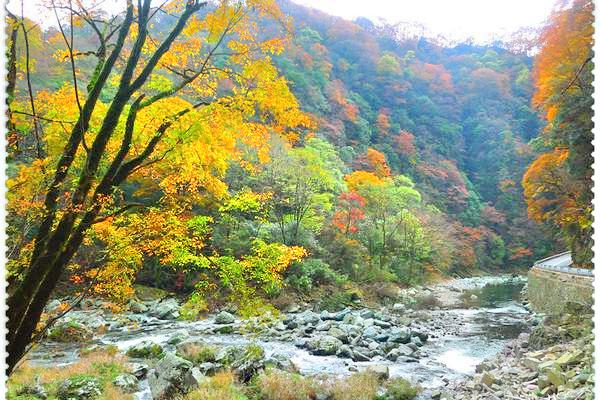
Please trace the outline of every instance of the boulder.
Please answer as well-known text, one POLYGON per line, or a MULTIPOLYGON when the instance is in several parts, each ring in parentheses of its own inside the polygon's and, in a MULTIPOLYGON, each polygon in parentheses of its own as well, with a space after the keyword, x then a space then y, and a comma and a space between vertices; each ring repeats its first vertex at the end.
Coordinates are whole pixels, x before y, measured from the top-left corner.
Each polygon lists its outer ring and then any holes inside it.
POLYGON ((235 320, 235 316, 230 313, 226 311, 220 311, 215 317, 215 323, 220 325, 231 324, 236 321, 235 320))
POLYGON ((254 375, 265 367, 265 355, 263 347, 253 344, 242 346, 233 346, 222 349, 216 356, 216 361, 232 369, 240 381, 245 382, 249 381, 254 375))
POLYGON ((194 382, 196 381, 192 372, 193 365, 192 363, 169 352, 157 363, 155 368, 148 375, 148 382, 153 400, 165 400, 174 398, 182 394, 187 393, 196 386, 194 382))
POLYGON ((180 343, 188 339, 189 337, 189 333, 188 331, 184 329, 179 329, 181 330, 176 331, 169 339, 167 343, 173 345, 180 343))
POLYGON ((61 383, 57 391, 57 397, 61 400, 85 400, 94 399, 101 395, 101 384, 96 378, 85 376, 80 376, 78 377, 74 377, 67 379, 61 383))
POLYGON ((405 312, 406 310, 406 308, 404 304, 400 303, 395 303, 392 307, 392 311, 395 313, 400 314, 405 312))
POLYGON ((336 354, 336 356, 340 357, 341 358, 353 358, 353 352, 349 345, 341 345, 336 354))
POLYGON ((405 344, 409 343, 411 339, 411 333, 409 329, 405 327, 396 327, 391 330, 389 336, 388 341, 396 343, 400 343, 405 344))
POLYGON ((319 355, 335 355, 339 349, 343 345, 342 341, 332 336, 321 336, 308 341, 307 346, 309 350, 312 354, 319 355))
POLYGON ((138 381, 137 377, 131 374, 124 373, 126 374, 121 374, 115 377, 113 384, 120 389, 125 393, 135 393, 138 389, 138 381))
POLYGON ((133 300, 129 303, 129 310, 134 313, 144 313, 148 311, 148 307, 143 303, 133 300))
POLYGON ((494 384, 498 382, 496 378, 492 373, 488 371, 484 371, 481 376, 480 381, 481 383, 486 385, 486 386, 490 387, 494 384))
POLYGON ((395 348, 390 351, 386 354, 386 358, 392 361, 396 361, 399 357, 408 357, 413 355, 414 351, 414 350, 409 347, 408 346, 403 344, 399 344, 398 347, 395 348))
POLYGON ((61 321, 54 325, 49 331, 48 338, 52 340, 65 343, 80 342, 85 342, 91 340, 93 336, 93 332, 89 328, 82 324, 72 320, 64 320, 66 321, 61 321))
POLYGON ((380 365, 371 365, 366 368, 366 371, 373 374, 380 380, 385 380, 389 379, 389 368, 387 365, 383 365, 379 364, 380 365))
POLYGON ((138 380, 142 379, 146 377, 148 371, 148 367, 146 364, 138 363, 131 363, 131 374, 135 376, 138 380))
POLYGON ((343 343, 347 344, 349 341, 349 336, 346 332, 341 329, 337 327, 332 327, 328 332, 329 335, 334 337, 338 339, 343 343))
POLYGON ((168 298, 164 300, 157 303, 149 309, 149 314, 157 318, 162 319, 170 320, 175 319, 179 317, 179 305, 176 299, 172 298, 168 298))

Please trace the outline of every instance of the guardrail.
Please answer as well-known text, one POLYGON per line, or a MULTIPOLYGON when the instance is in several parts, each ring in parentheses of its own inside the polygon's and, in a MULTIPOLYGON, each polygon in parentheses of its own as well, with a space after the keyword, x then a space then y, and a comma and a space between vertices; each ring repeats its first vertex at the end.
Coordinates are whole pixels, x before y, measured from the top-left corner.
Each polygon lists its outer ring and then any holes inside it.
POLYGON ((555 255, 539 260, 534 263, 534 267, 546 270, 565 273, 581 276, 592 277, 594 276, 593 270, 580 268, 574 268, 567 265, 572 265, 571 257, 570 256, 571 252, 565 252, 555 255), (564 264, 562 265, 555 265, 557 264, 564 264), (563 260, 559 261, 562 257, 563 260), (567 266, 564 265, 566 262, 567 266))

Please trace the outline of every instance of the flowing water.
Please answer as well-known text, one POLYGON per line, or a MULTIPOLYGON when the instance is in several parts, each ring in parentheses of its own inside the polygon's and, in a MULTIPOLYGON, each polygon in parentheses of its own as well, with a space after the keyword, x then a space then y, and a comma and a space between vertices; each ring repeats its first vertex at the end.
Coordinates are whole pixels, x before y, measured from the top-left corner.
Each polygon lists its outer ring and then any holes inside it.
MULTIPOLYGON (((138 342, 149 340, 165 345, 168 339, 178 330, 187 329, 191 338, 198 338, 220 345, 235 345, 253 342, 263 346, 267 356, 275 353, 289 357, 303 375, 345 375, 354 370, 361 370, 372 364, 384 364, 389 366, 391 376, 402 376, 420 384, 423 388, 430 389, 442 386, 445 382, 463 378, 474 373, 476 365, 500 352, 506 344, 528 328, 528 311, 522 307, 518 298, 523 281, 510 281, 488 284, 477 289, 465 290, 462 296, 466 299, 464 307, 447 310, 422 311, 423 318, 431 324, 442 324, 447 333, 427 341, 420 351, 422 357, 416 362, 393 362, 383 359, 366 362, 357 362, 332 356, 317 356, 309 354, 306 350, 295 347, 293 343, 276 341, 262 341, 239 335, 205 334, 206 329, 213 324, 212 319, 190 323, 186 322, 151 319, 135 329, 123 328, 123 332, 113 331, 98 335, 101 344, 114 344, 124 351, 138 342)), ((57 366, 63 363, 73 362, 77 357, 77 347, 45 341, 30 356, 31 361, 36 364, 57 366)), ((141 392, 137 393, 137 399, 151 399, 147 384, 143 382, 141 392)))

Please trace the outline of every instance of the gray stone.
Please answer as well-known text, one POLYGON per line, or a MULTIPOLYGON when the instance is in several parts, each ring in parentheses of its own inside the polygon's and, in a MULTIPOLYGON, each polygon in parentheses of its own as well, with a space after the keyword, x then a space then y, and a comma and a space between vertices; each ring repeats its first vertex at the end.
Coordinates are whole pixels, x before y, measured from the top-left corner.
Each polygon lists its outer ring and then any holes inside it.
POLYGON ((307 342, 307 346, 309 350, 312 354, 319 355, 335 355, 336 353, 343 344, 342 341, 332 336, 323 336, 312 339, 307 342))
POLYGON ((144 313, 148 311, 148 307, 143 303, 134 300, 129 303, 129 310, 134 313, 144 313))
POLYGON ((366 368, 366 371, 375 375, 380 380, 385 380, 389 379, 389 368, 387 365, 383 365, 379 364, 380 365, 371 365, 366 368))
POLYGON ((90 377, 78 377, 67 379, 61 383, 57 391, 57 397, 61 400, 86 400, 93 399, 101 395, 101 387, 100 383, 96 378, 90 377))
POLYGON ((179 317, 179 306, 176 299, 168 298, 152 306, 149 311, 149 314, 160 319, 165 319, 170 320, 175 319, 179 317))
POLYGON ((162 346, 156 343, 149 341, 142 341, 128 348, 126 355, 133 358, 144 358, 148 359, 153 358, 157 358, 163 354, 163 350, 162 346))
POLYGON ((231 324, 235 321, 235 317, 230 313, 226 311, 220 311, 215 317, 215 323, 220 325, 231 324))
POLYGON ((154 370, 150 371, 148 378, 148 382, 153 400, 164 400, 171 399, 181 394, 185 394, 191 389, 189 377, 193 364, 186 360, 177 356, 173 353, 167 353, 157 364, 154 370))
POLYGON ((411 336, 410 330, 408 328, 404 327, 395 327, 397 328, 392 328, 388 339, 390 342, 399 343, 405 344, 410 342, 411 336))
POLYGON ((148 371, 148 367, 146 364, 138 363, 131 363, 131 373, 138 379, 143 379, 146 375, 148 371))
POLYGON ((181 330, 176 331, 169 339, 167 343, 173 345, 180 343, 188 339, 190 335, 188 331, 184 329, 179 329, 181 330))
POLYGON ((353 353, 351 348, 347 345, 342 345, 338 350, 336 354, 338 357, 345 358, 353 358, 353 353))
POLYGON ((113 384, 124 392, 127 393, 135 393, 138 389, 138 381, 137 377, 131 374, 124 373, 119 375, 113 380, 113 384))
POLYGON ((363 334, 362 335, 364 338, 373 339, 381 332, 381 329, 375 326, 368 326, 363 330, 363 334))
POLYGON ((411 356, 414 354, 414 350, 407 346, 407 345, 400 344, 395 348, 386 354, 386 358, 392 361, 396 361, 399 357, 404 356, 411 356))

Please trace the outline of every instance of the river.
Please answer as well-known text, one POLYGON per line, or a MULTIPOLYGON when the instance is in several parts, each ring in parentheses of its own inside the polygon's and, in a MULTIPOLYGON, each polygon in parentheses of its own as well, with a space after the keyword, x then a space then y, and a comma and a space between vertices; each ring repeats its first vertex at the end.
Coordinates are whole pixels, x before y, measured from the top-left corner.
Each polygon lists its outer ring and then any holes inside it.
MULTIPOLYGON (((305 349, 296 347, 293 343, 266 339, 259 339, 237 334, 206 334, 207 330, 214 326, 212 318, 196 322, 173 321, 150 318, 136 328, 123 328, 96 335, 96 344, 112 344, 124 351, 134 344, 147 340, 162 344, 168 349, 167 341, 174 333, 183 329, 189 332, 190 337, 221 345, 234 345, 252 342, 261 345, 268 356, 276 353, 290 358, 303 375, 345 375, 365 368, 372 364, 388 365, 391 377, 401 376, 419 384, 428 391, 473 374, 478 364, 500 352, 509 341, 528 329, 529 313, 520 303, 519 294, 524 282, 520 280, 488 280, 478 278, 474 280, 454 281, 454 291, 461 291, 461 298, 466 300, 462 303, 446 309, 423 310, 416 313, 421 323, 434 331, 439 330, 444 334, 433 335, 420 350, 420 358, 414 362, 394 362, 381 358, 365 362, 358 362, 333 356, 313 356, 305 349)), ((32 364, 57 366, 75 361, 78 356, 78 346, 47 341, 40 344, 30 355, 29 359, 32 364)), ((147 384, 144 380, 135 398, 142 400, 151 399, 147 384)))

